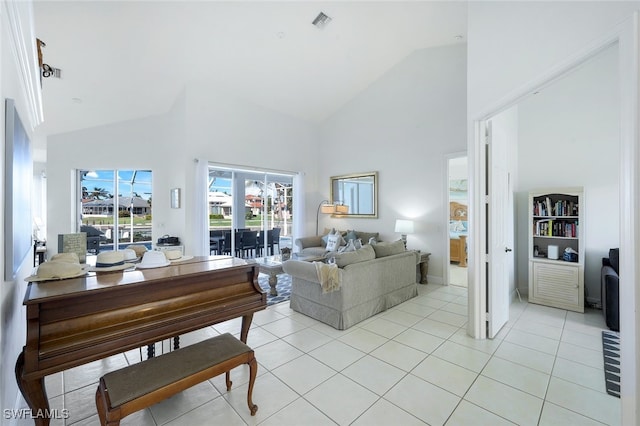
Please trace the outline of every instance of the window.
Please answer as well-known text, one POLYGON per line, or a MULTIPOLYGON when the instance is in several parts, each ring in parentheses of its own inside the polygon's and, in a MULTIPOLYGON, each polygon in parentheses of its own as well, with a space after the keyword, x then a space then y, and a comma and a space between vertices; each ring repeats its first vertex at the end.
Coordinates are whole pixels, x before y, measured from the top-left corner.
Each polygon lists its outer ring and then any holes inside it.
POLYGON ((148 170, 79 170, 80 193, 79 214, 81 219, 78 232, 87 232, 87 252, 96 253, 103 250, 115 250, 122 249, 131 244, 141 244, 151 249, 152 221, 152 172, 148 170))

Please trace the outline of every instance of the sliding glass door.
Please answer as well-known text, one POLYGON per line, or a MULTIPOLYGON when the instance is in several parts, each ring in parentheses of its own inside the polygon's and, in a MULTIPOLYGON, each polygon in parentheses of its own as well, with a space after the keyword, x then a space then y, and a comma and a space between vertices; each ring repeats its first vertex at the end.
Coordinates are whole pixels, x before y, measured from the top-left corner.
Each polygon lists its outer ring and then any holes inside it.
POLYGON ((208 187, 210 240, 212 254, 228 254, 244 257, 265 256, 275 254, 285 246, 291 247, 293 174, 268 172, 219 166, 210 166, 208 187), (253 241, 243 241, 241 236, 236 236, 244 231, 252 239, 255 232, 257 240, 253 246, 253 241))

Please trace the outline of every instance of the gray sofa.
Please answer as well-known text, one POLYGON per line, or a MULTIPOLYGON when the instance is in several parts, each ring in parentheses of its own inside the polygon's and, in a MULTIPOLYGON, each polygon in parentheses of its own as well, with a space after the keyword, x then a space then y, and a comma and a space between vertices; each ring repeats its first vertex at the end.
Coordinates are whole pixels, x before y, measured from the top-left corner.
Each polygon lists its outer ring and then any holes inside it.
POLYGON ((417 296, 416 265, 419 261, 419 254, 413 251, 406 251, 401 240, 393 243, 379 243, 373 246, 367 245, 356 251, 335 255, 341 281, 339 290, 323 293, 315 264, 311 262, 292 260, 283 263, 284 272, 291 275, 292 279, 290 306, 293 310, 309 316, 340 330, 346 329, 378 313, 390 308, 411 298, 417 296))

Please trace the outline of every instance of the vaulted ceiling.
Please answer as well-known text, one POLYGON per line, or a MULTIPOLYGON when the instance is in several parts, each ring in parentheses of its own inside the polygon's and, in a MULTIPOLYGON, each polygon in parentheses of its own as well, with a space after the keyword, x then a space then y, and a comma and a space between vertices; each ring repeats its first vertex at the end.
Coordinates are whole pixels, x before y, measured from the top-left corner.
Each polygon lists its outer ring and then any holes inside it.
POLYGON ((166 112, 187 84, 215 87, 259 105, 305 120, 321 122, 416 49, 466 42, 467 3, 458 1, 322 2, 292 1, 281 2, 158 1, 104 1, 78 0, 66 2, 43 0, 34 2, 36 36, 47 44, 43 49, 44 62, 62 70, 61 79, 47 78, 42 81, 45 122, 36 130, 39 135, 57 134, 166 112), (321 11, 333 19, 323 30, 316 27, 311 22, 321 11))

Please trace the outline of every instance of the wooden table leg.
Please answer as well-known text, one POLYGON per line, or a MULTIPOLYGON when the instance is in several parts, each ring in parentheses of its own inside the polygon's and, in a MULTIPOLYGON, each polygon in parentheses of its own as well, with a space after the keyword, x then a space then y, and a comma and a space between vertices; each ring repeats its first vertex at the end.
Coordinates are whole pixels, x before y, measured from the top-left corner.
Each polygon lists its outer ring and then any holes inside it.
POLYGON ((278 295, 276 287, 277 283, 277 274, 274 272, 269 272, 269 276, 270 294, 272 296, 276 296, 278 295))

